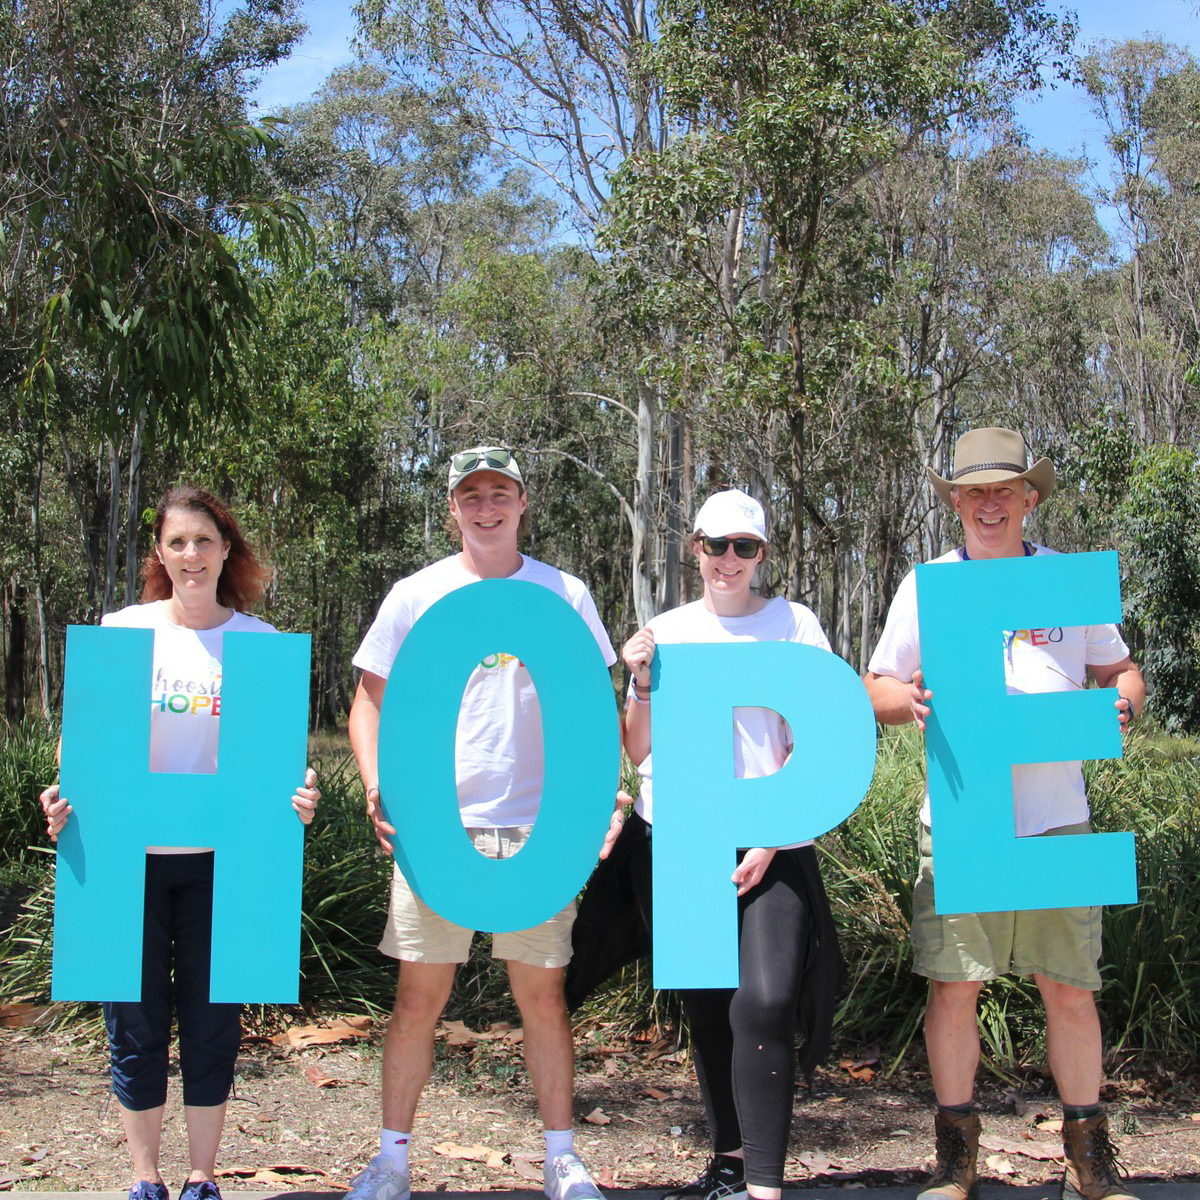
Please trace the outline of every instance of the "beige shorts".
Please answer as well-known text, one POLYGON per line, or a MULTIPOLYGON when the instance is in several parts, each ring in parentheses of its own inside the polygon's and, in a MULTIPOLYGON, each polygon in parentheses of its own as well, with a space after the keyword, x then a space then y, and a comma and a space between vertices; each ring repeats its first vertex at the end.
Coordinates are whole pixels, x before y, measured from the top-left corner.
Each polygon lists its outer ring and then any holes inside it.
MULTIPOLYGON (((464 963, 469 958, 471 942, 476 931, 459 926, 440 916, 417 897, 398 868, 394 865, 387 923, 379 948, 387 956, 405 961, 435 963, 464 963)), ((542 924, 526 930, 493 934, 493 958, 518 961, 535 967, 564 968, 571 958, 571 931, 575 916, 575 904, 573 900, 566 908, 542 924)), ((477 851, 492 859, 511 857, 526 842, 531 826, 502 828, 474 828, 466 830, 477 851)))
MULTIPOLYGON (((985 982, 1006 974, 1043 976, 1053 981, 1095 992, 1101 986, 1098 965, 1101 949, 1102 907, 1086 907, 972 914, 937 915, 934 910, 934 889, 931 833, 922 823, 919 830, 919 870, 913 893, 911 937, 915 951, 914 972, 940 982, 985 982)), ((1039 836, 1073 835, 1091 832, 1086 822, 1052 829, 1039 836)))

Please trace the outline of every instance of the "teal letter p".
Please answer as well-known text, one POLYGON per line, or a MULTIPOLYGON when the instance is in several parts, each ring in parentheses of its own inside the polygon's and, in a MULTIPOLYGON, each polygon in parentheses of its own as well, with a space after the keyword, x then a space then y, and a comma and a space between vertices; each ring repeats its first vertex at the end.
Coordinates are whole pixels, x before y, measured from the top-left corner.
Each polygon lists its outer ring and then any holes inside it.
POLYGON ((652 712, 654 802, 653 806, 654 984, 661 989, 738 987, 737 894, 730 880, 739 847, 778 846, 814 838, 836 826, 854 811, 869 787, 875 765, 876 729, 871 704, 858 676, 841 658, 827 651, 802 644, 770 641, 727 644, 662 645, 657 649, 652 712), (791 757, 777 773, 760 778, 740 779, 735 776, 733 708, 750 706, 770 708, 788 720, 795 741, 791 757))

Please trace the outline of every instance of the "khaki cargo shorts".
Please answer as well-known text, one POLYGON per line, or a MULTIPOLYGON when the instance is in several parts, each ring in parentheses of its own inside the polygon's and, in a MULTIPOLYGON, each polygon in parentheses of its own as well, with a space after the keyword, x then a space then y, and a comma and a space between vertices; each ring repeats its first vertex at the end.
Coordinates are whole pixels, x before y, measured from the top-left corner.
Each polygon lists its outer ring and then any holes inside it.
MULTIPOLYGON (((464 963, 469 957, 472 939, 476 931, 459 926, 440 916, 417 897, 398 868, 394 865, 387 924, 378 949, 387 956, 405 961, 433 963, 464 963)), ((493 934, 493 958, 516 961, 536 967, 565 968, 571 957, 571 929, 576 914, 573 900, 567 907, 546 922, 527 930, 493 934)), ((477 851, 492 859, 511 858, 527 840, 531 826, 501 828, 474 828, 466 830, 477 851)))
MULTIPOLYGON (((1101 949, 1102 907, 1086 907, 972 914, 939 915, 935 913, 931 831, 927 826, 919 824, 919 873, 914 885, 911 936, 915 951, 914 972, 940 982, 986 982, 1006 974, 1043 976, 1053 981, 1091 991, 1100 988, 1098 965, 1101 949)), ((1051 829, 1039 837, 1090 833, 1089 822, 1051 829)))

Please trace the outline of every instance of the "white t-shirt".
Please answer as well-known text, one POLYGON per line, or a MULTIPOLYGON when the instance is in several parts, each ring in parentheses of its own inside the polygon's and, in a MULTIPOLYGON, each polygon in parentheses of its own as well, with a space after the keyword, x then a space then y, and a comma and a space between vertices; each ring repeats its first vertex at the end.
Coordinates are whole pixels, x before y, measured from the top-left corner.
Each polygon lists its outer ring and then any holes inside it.
MULTIPOLYGON (((461 818, 467 828, 499 828, 534 824, 540 804, 544 777, 543 735, 539 700, 529 670, 514 656, 498 646, 472 673, 465 687, 456 733, 456 776, 461 818)), ((394 584, 353 659, 355 667, 386 679, 404 639, 425 611, 445 595, 480 580, 466 569, 458 553, 439 561, 394 584)), ((569 602, 585 621, 609 667, 617 658, 588 590, 581 580, 522 554, 521 567, 509 579, 540 584, 569 602)))
MULTIPOLYGON (((1129 651, 1115 625, 1101 625, 1006 631, 999 652, 1003 654, 1008 695, 1079 690, 1087 684, 1087 667, 1112 665, 1128 657, 1129 651)), ((1016 836, 1029 836, 1089 819, 1081 761, 1013 765, 1014 808, 1016 836)), ((869 663, 869 671, 909 682, 921 664, 915 569, 902 580, 887 616, 884 633, 869 663)), ((955 550, 936 558, 933 563, 962 562, 962 550, 955 550)), ((931 823, 927 789, 920 820, 931 823)), ((1056 553, 1041 546, 1032 546, 1035 557, 1056 553)))
MULTIPOLYGON (((648 624, 657 644, 724 643, 771 641, 795 642, 830 651, 830 646, 815 614, 809 608, 776 596, 755 613, 738 617, 720 616, 707 609, 702 601, 696 601, 655 616, 648 624)), ((791 729, 781 715, 764 707, 734 707, 733 712, 734 765, 736 778, 756 778, 773 774, 785 763, 793 745, 791 729)), ((652 822, 652 754, 648 754, 638 768, 641 782, 635 809, 648 822, 652 822)), ((793 845, 811 845, 811 840, 793 845)))
MULTIPOLYGON (((154 630, 153 662, 150 692, 150 772, 180 774, 211 774, 217 771, 223 644, 223 634, 234 632, 275 633, 274 627, 258 618, 235 611, 225 623, 211 629, 197 630, 180 626, 168 620, 164 600, 130 606, 102 617, 101 626, 154 630)), ((148 847, 150 853, 193 851, 209 847, 148 847)))

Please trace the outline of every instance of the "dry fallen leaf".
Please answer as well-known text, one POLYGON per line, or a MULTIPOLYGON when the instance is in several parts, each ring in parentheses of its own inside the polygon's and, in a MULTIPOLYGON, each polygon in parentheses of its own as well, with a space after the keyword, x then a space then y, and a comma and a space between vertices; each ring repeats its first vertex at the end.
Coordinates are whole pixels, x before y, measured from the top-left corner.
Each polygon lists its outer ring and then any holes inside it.
POLYGON ((506 1165, 506 1154, 491 1147, 480 1144, 465 1146, 450 1142, 442 1142, 433 1147, 434 1152, 452 1159, 481 1162, 492 1168, 498 1168, 506 1165))
POLYGON ((343 1080, 325 1076, 320 1073, 316 1067, 311 1066, 306 1069, 305 1074, 308 1079, 316 1086, 320 1088, 328 1088, 344 1086, 343 1080))
POLYGON ((335 1018, 326 1026, 293 1026, 271 1038, 272 1042, 279 1045, 289 1045, 299 1050, 312 1045, 331 1044, 353 1038, 367 1037, 367 1026, 362 1023, 366 1018, 335 1018))
POLYGON ((1035 1121, 1035 1127, 1040 1131, 1051 1133, 1061 1133, 1062 1129, 1062 1119, 1047 1119, 1035 1121))
POLYGON ((995 1174, 1004 1175, 1011 1175, 1016 1173, 1010 1161, 1001 1154, 990 1154, 985 1160, 985 1164, 989 1171, 995 1174))
POLYGON ((526 1180, 542 1186, 544 1179, 544 1173, 542 1167, 532 1162, 529 1158, 521 1156, 513 1156, 511 1164, 516 1174, 526 1180))
POLYGON ((456 1020, 442 1020, 438 1027, 438 1033, 446 1039, 448 1045, 452 1046, 467 1045, 475 1045, 480 1039, 480 1035, 469 1029, 464 1022, 456 1020))
POLYGON ((863 1060, 842 1059, 838 1064, 840 1068, 847 1071, 851 1078, 868 1083, 875 1077, 875 1070, 863 1060))
POLYGON ((42 1023, 58 1006, 54 1005, 37 1005, 25 1002, 15 1002, 0 1005, 0 1027, 9 1028, 19 1028, 34 1027, 42 1023))
POLYGON ((612 1118, 603 1112, 601 1108, 597 1107, 585 1116, 584 1120, 591 1124, 603 1126, 611 1123, 612 1118))
POLYGON ((1061 1147, 1030 1139, 1018 1141, 985 1135, 980 1138, 979 1145, 985 1149, 1003 1154, 1020 1155, 1040 1161, 1051 1161, 1063 1158, 1061 1147))
POLYGON ((821 1175, 846 1169, 847 1165, 844 1161, 832 1158, 820 1152, 806 1151, 798 1155, 798 1162, 814 1175, 821 1175))
POLYGON ((648 1086, 640 1091, 639 1095, 660 1101, 669 1098, 670 1094, 662 1090, 652 1086, 648 1086))
POLYGON ((1026 1099, 1015 1087, 1005 1091, 1003 1095, 1003 1102, 1014 1111, 1015 1115, 1022 1117, 1032 1116, 1043 1119, 1047 1116, 1043 1102, 1035 1099, 1026 1099))

